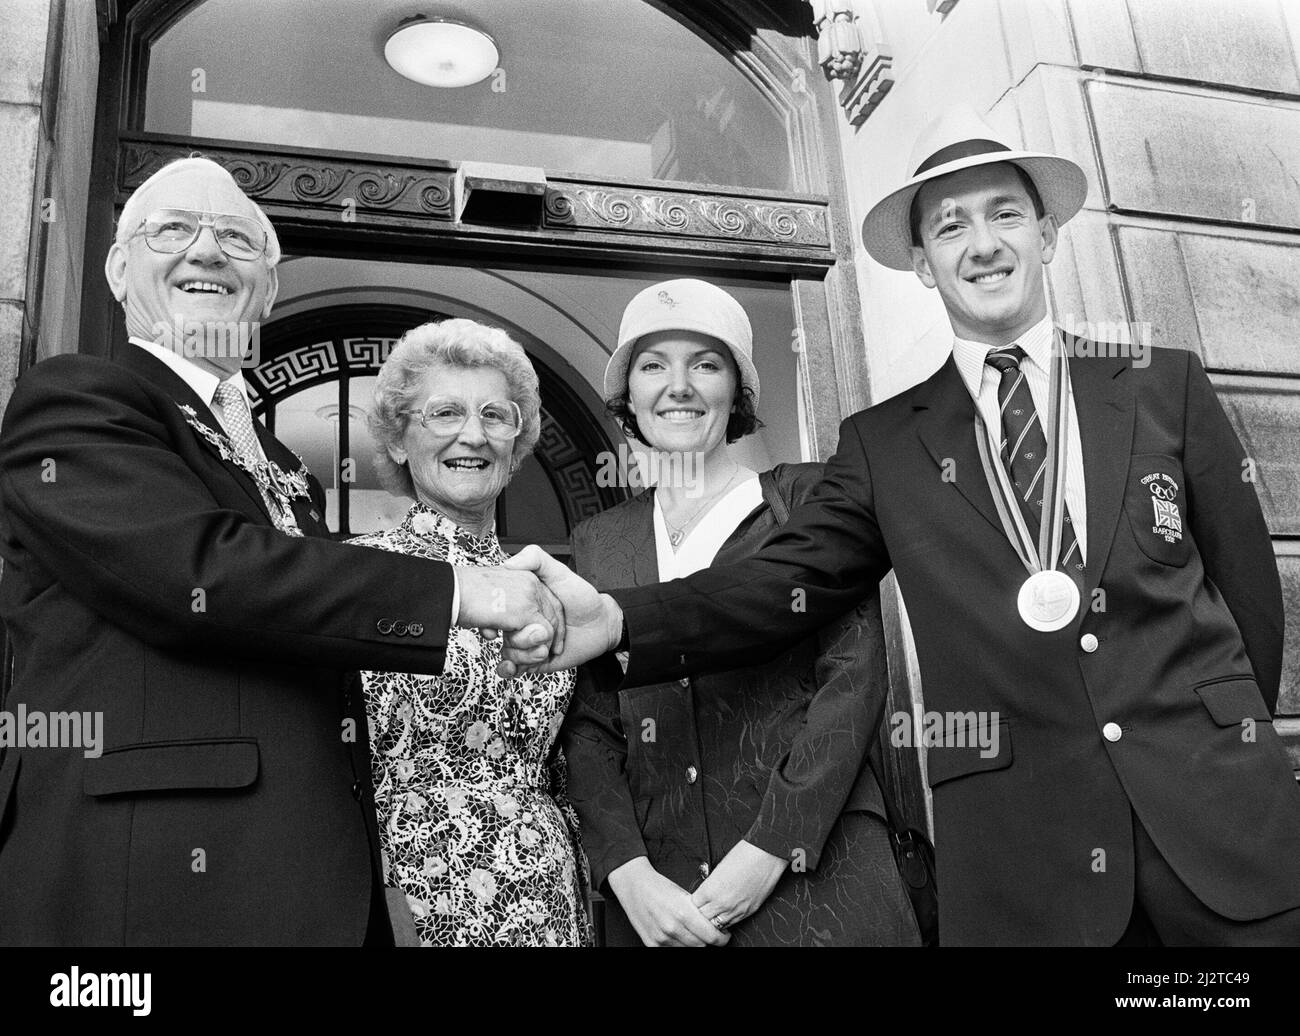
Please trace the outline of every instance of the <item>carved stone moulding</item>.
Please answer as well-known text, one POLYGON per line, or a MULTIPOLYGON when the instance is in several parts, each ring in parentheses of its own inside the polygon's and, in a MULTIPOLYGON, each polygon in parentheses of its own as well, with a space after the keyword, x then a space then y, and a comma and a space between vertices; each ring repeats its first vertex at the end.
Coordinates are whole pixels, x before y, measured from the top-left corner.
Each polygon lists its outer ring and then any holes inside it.
MULTIPOLYGON (((713 187, 647 187, 563 178, 547 179, 539 225, 510 228, 507 233, 565 232, 606 236, 612 233, 669 238, 707 248, 720 241, 807 253, 831 251, 831 234, 826 201, 725 193, 713 187)), ((205 146, 200 153, 226 167, 244 191, 275 216, 290 214, 360 223, 427 221, 441 232, 482 232, 491 223, 455 222, 454 197, 455 168, 423 168, 334 158, 205 146)), ((126 140, 120 150, 117 187, 120 201, 166 162, 195 153, 193 145, 152 140, 126 140)))
POLYGON ((893 86, 894 80, 892 73, 892 55, 882 46, 876 45, 865 56, 861 73, 855 81, 845 84, 840 94, 840 102, 851 125, 858 127, 866 120, 893 86))
MULTIPOLYGON (((855 8, 853 0, 806 0, 813 9, 818 47, 818 60, 829 82, 841 82, 838 101, 851 125, 859 128, 893 86, 892 53, 885 44, 869 6, 862 7, 862 16, 855 8)), ((935 10, 935 2, 943 4, 944 0, 930 0, 931 10, 935 10)), ((956 1, 946 0, 944 12, 956 1)))
POLYGON ((735 240, 750 243, 830 248, 830 235, 825 205, 812 202, 773 201, 735 196, 703 195, 685 191, 677 192, 551 181, 547 189, 544 226, 647 234, 668 234, 692 238, 735 240))
POLYGON ((818 61, 827 79, 853 80, 860 69, 865 48, 851 0, 808 0, 814 11, 814 23, 817 33, 818 61))
MULTIPOLYGON (((318 159, 278 155, 265 155, 240 149, 207 146, 196 151, 227 168, 244 192, 264 206, 289 207, 337 207, 343 220, 352 220, 360 215, 372 213, 451 221, 453 170, 425 170, 349 161, 330 164, 318 159)), ((119 164, 119 192, 126 195, 167 162, 196 153, 194 146, 152 142, 123 142, 119 164)))

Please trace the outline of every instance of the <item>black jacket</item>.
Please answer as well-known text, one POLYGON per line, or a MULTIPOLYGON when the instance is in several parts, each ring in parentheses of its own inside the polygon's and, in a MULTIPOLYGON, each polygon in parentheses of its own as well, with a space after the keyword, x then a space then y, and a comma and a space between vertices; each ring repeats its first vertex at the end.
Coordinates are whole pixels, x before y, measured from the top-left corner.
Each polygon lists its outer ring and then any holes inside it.
MULTIPOLYGON (((767 662, 712 675, 692 675, 612 694, 624 675, 612 655, 581 668, 575 698, 562 734, 570 772, 569 792, 582 820, 583 841, 597 886, 626 861, 645 854, 658 871, 689 890, 742 838, 808 872, 816 869, 829 832, 845 810, 864 810, 884 816, 880 787, 865 762, 885 706, 887 686, 869 686, 870 651, 884 651, 867 620, 875 601, 823 633, 808 635, 767 662)), ((573 560, 579 574, 601 587, 658 582, 651 491, 583 522, 572 534, 573 560)), ((715 566, 749 557, 779 525, 778 515, 806 496, 821 476, 820 464, 781 465, 759 476, 765 500, 718 550, 715 566)))
POLYGON ((975 408, 952 359, 924 383, 846 420, 822 482, 757 555, 671 583, 616 591, 630 634, 629 685, 769 658, 871 592, 892 567, 908 609, 928 711, 996 716, 999 752, 949 745, 928 749, 944 944, 1113 944, 1126 928, 1134 899, 1134 811, 1178 876, 1206 907, 1232 920, 1255 920, 1300 904, 1300 790, 1269 714, 1279 690, 1284 624, 1278 569, 1245 454, 1195 354, 1153 347, 1146 366, 1075 341, 1070 367, 1085 472, 1087 550, 1083 606, 1072 624, 1055 633, 1034 632, 1019 619, 1015 600, 1026 575, 1002 529, 980 464, 973 428, 975 408), (1177 529, 1158 520, 1150 484, 1176 489, 1177 529), (807 611, 791 616, 788 603, 793 589, 806 590, 807 611))
MULTIPOLYGON (((181 403, 217 432, 218 420, 177 375, 132 344, 116 361, 65 355, 38 364, 20 378, 0 431, 0 611, 12 641, 16 668, 5 710, 102 712, 105 746, 97 759, 76 748, 8 748, 0 765, 0 942, 11 944, 359 944, 366 930, 373 867, 366 726, 360 697, 347 689, 346 671, 355 668, 436 672, 442 668, 453 591, 449 566, 328 540, 321 487, 311 480, 312 499, 294 502, 302 539, 274 529, 254 483, 187 424, 181 403), (407 636, 393 636, 393 620, 405 620, 407 636)), ((294 456, 255 421, 267 458, 290 470, 300 466, 294 456)))

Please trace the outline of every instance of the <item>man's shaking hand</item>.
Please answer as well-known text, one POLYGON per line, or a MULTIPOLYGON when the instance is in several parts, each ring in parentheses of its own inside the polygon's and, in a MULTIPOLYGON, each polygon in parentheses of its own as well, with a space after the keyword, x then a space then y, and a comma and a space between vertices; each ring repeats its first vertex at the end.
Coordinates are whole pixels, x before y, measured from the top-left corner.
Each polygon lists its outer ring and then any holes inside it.
POLYGON ((566 635, 565 615, 561 602, 532 571, 515 571, 502 567, 457 566, 456 575, 460 597, 457 625, 478 630, 485 639, 495 639, 500 632, 509 631, 512 643, 526 649, 558 653, 564 650, 566 635))
POLYGON ((550 672, 575 667, 614 649, 620 639, 623 619, 621 609, 609 595, 600 593, 590 584, 534 544, 506 561, 505 568, 521 573, 533 573, 558 600, 562 607, 562 636, 549 644, 540 642, 535 632, 525 628, 512 632, 506 629, 498 675, 508 677, 532 670, 550 672))

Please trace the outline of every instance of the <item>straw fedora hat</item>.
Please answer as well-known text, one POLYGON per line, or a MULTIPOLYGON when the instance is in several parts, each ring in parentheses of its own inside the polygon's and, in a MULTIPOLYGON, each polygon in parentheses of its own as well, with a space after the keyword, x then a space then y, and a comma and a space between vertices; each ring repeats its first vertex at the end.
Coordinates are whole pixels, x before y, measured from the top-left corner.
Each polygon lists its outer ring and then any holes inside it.
POLYGON ((976 166, 1011 161, 1029 175, 1038 191, 1046 213, 1054 214, 1059 226, 1071 219, 1083 205, 1088 187, 1084 170, 1071 160, 1051 154, 1016 149, 1008 145, 969 104, 950 108, 926 126, 919 136, 908 162, 909 180, 876 203, 865 217, 862 230, 864 244, 872 257, 887 267, 899 270, 912 270, 909 216, 912 202, 923 183, 976 166))

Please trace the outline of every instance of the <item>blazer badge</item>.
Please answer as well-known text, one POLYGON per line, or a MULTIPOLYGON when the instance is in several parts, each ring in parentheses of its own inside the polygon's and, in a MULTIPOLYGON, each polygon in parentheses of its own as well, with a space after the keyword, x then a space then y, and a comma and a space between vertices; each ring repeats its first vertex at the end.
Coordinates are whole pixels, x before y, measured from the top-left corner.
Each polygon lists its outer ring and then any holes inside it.
POLYGON ((1142 478, 1141 482, 1150 490, 1154 516, 1153 534, 1160 536, 1168 543, 1172 544, 1182 540, 1182 519, 1176 499, 1179 491, 1178 483, 1169 475, 1162 473, 1152 473, 1142 478))

